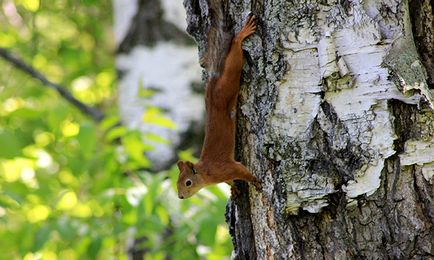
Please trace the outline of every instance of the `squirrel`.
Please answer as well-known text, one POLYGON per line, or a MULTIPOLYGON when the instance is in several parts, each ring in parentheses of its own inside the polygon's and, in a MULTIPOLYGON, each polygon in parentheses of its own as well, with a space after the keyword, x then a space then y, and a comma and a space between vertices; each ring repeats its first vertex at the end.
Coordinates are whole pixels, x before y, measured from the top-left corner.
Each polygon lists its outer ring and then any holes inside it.
MULTIPOLYGON (((181 199, 189 198, 202 188, 209 185, 225 182, 231 185, 232 196, 238 196, 238 191, 234 184, 233 180, 242 180, 250 182, 259 190, 261 187, 260 183, 256 177, 252 175, 246 167, 239 162, 236 162, 234 158, 236 125, 235 118, 235 112, 240 86, 243 61, 243 55, 242 44, 245 39, 256 31, 256 24, 254 16, 250 15, 246 23, 239 33, 235 35, 232 40, 225 59, 218 56, 215 64, 208 64, 208 72, 210 76, 207 83, 205 98, 207 117, 204 143, 199 161, 195 164, 188 161, 178 161, 177 164, 180 172, 177 183, 178 193, 178 197, 181 199), (223 63, 220 70, 218 63, 223 63), (222 71, 220 76, 219 70, 222 71)), ((224 46, 215 46, 215 42, 213 47, 218 48, 224 48, 224 46)), ((215 33, 215 31, 210 31, 210 33, 215 33)))

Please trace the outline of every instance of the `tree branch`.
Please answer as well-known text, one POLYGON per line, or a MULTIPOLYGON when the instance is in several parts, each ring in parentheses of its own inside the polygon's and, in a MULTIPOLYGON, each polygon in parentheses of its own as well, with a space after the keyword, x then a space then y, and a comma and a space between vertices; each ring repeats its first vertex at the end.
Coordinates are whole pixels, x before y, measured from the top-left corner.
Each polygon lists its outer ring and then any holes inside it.
POLYGON ((52 82, 47 79, 42 73, 38 71, 30 65, 18 58, 13 55, 7 50, 3 48, 0 48, 0 56, 9 62, 15 67, 20 70, 28 74, 32 77, 39 80, 42 84, 56 91, 64 98, 70 103, 79 109, 80 111, 89 116, 95 121, 97 122, 101 121, 104 117, 104 113, 97 109, 93 107, 87 105, 77 99, 65 88, 58 84, 52 82))

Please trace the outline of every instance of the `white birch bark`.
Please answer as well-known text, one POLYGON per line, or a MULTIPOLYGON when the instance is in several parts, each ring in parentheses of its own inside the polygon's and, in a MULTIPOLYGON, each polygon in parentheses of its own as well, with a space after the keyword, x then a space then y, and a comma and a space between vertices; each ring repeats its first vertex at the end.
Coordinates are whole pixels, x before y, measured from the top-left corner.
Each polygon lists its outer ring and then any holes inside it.
POLYGON ((115 27, 115 33, 118 50, 116 65, 120 76, 118 81, 119 89, 119 103, 121 118, 126 125, 131 128, 139 129, 145 133, 152 133, 169 140, 171 144, 164 144, 150 141, 156 149, 148 154, 156 169, 161 169, 176 159, 176 149, 183 140, 185 133, 203 120, 203 98, 201 93, 195 93, 191 86, 201 82, 201 73, 197 57, 197 49, 192 41, 184 40, 188 37, 182 32, 186 29, 185 13, 181 2, 177 1, 164 0, 158 1, 114 0, 115 27), (175 123, 176 129, 169 128, 143 122, 143 116, 150 106, 160 107, 165 112, 167 117, 175 123), (147 89, 156 93, 152 96, 147 97, 140 94, 147 89))
MULTIPOLYGON (((433 241, 434 205, 433 171, 434 157, 434 104, 432 92, 427 83, 427 71, 419 58, 412 33, 409 8, 407 0, 363 0, 247 1, 230 2, 229 9, 225 10, 235 23, 235 30, 241 28, 247 13, 252 12, 258 17, 258 31, 244 46, 247 54, 242 91, 239 101, 239 154, 241 159, 263 183, 263 192, 243 188, 246 196, 230 202, 227 215, 235 247, 233 259, 327 259, 364 258, 372 259, 432 257, 434 253, 433 241)), ((207 0, 185 0, 189 26, 199 43, 205 43, 206 27, 200 25, 210 23, 207 0)))

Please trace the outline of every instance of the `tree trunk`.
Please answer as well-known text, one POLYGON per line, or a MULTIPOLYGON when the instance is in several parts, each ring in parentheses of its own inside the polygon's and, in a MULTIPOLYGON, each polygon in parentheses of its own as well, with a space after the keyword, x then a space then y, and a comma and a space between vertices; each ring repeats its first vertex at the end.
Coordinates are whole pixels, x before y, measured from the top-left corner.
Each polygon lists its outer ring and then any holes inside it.
MULTIPOLYGON (((197 49, 195 43, 185 32, 185 13, 181 2, 169 0, 113 0, 114 12, 114 27, 117 49, 116 57, 118 74, 119 98, 119 108, 122 121, 126 126, 167 139, 170 143, 166 144, 158 142, 152 142, 152 137, 145 141, 152 144, 154 149, 147 154, 153 163, 153 170, 167 169, 177 158, 177 150, 194 147, 197 154, 200 150, 200 137, 203 133, 203 86, 200 68, 197 62, 197 49), (176 128, 170 128, 142 120, 144 116, 152 107, 158 107, 171 120, 176 124, 176 128)), ((146 253, 151 249, 144 246, 147 237, 137 236, 136 229, 132 228, 129 234, 131 238, 127 246, 130 259, 143 259, 146 253)))
MULTIPOLYGON (((147 133, 151 133, 168 140, 169 144, 158 142, 152 143, 155 149, 147 154, 154 164, 153 168, 157 170, 166 168, 174 163, 177 157, 176 150, 194 147, 197 154, 200 149, 200 141, 194 137, 203 135, 203 106, 203 86, 200 68, 197 62, 197 48, 193 40, 184 31, 186 26, 185 19, 185 12, 181 3, 177 1, 165 0, 148 1, 144 0, 114 0, 115 32, 117 47, 117 62, 119 93, 119 105, 122 121, 131 128, 135 128, 147 133), (158 124, 142 120, 151 107, 157 107, 162 111, 161 116, 166 116, 175 123, 176 127, 170 125, 158 124)), ((148 138, 149 143, 154 139, 148 138)))
MULTIPOLYGON (((412 2, 411 13, 407 0, 372 0, 250 1, 233 1, 221 7, 233 22, 234 30, 239 30, 251 11, 257 16, 258 30, 244 45, 246 56, 238 113, 238 157, 263 183, 263 190, 259 192, 242 184, 243 196, 229 203, 226 214, 234 245, 233 259, 401 259, 434 257, 434 103, 428 80, 432 80, 432 30, 432 1, 412 2), (410 16, 417 17, 417 13, 422 13, 417 24, 411 23, 410 16), (418 30, 414 37, 412 29, 418 30)), ((200 54, 204 53, 207 31, 213 25, 208 0, 185 0, 189 33, 199 42, 200 54)))

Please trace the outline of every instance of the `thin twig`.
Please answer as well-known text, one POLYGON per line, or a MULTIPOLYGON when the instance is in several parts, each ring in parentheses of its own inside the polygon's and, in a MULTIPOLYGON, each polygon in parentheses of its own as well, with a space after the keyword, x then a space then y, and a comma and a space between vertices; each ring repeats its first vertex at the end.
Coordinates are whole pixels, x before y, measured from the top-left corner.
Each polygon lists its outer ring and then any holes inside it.
POLYGON ((34 78, 39 80, 44 85, 56 91, 64 98, 70 103, 75 106, 81 111, 90 117, 97 122, 101 121, 105 117, 104 113, 97 109, 93 107, 87 105, 77 99, 65 88, 58 84, 52 82, 47 79, 42 73, 38 71, 30 65, 18 58, 13 55, 7 50, 3 48, 0 48, 0 56, 12 64, 17 68, 33 77, 34 78))

